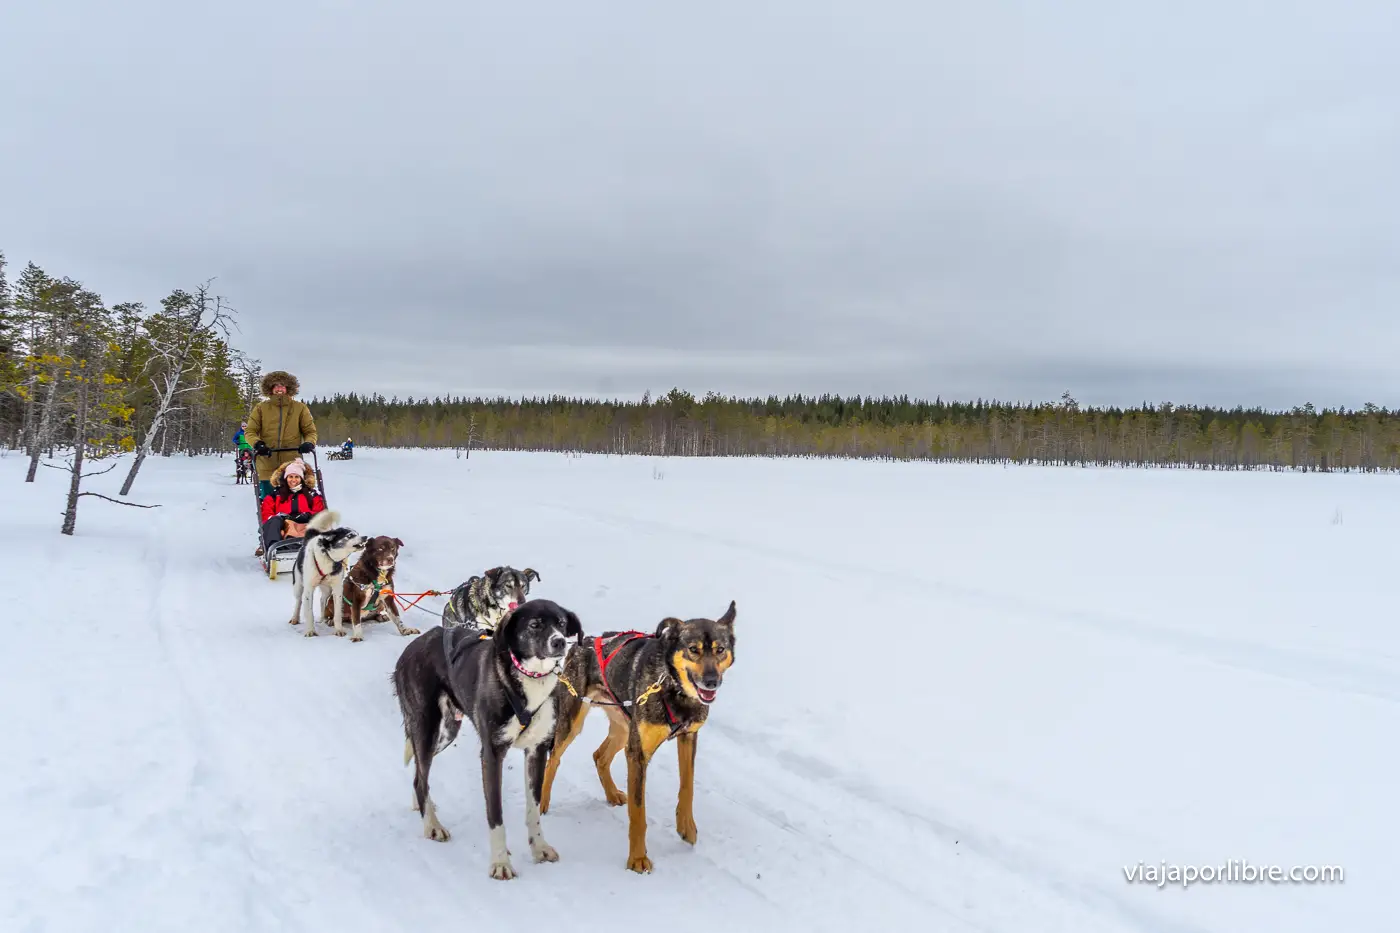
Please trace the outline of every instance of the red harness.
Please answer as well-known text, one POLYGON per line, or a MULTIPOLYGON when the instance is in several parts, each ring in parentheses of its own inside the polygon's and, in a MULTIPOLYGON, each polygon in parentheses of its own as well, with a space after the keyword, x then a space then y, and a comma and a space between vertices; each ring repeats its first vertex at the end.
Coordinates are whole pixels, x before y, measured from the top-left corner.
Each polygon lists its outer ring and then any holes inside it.
MULTIPOLYGON (((629 719, 632 719, 631 701, 625 702, 618 697, 611 687, 607 674, 607 667, 623 646, 639 638, 652 638, 654 634, 635 631, 614 633, 609 639, 625 635, 621 642, 605 657, 602 650, 604 636, 594 636, 593 641, 595 655, 598 661, 603 685, 617 706, 622 709, 629 719)), ((677 731, 677 721, 663 694, 661 698, 673 736, 677 731)))

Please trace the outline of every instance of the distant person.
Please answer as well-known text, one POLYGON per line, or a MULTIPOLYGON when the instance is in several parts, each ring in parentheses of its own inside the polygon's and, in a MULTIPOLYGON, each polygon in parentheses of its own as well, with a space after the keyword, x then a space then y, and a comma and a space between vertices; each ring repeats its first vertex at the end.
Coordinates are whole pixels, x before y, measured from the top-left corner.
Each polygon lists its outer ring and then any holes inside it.
POLYGON ((236 466, 236 482, 241 484, 251 479, 253 455, 252 445, 247 441, 245 434, 247 421, 241 423, 239 429, 232 438, 235 446, 236 466))
POLYGON ((309 406, 295 397, 300 387, 296 377, 286 371, 273 371, 263 377, 261 387, 266 398, 255 407, 248 421, 244 432, 255 453, 260 497, 270 495, 273 490, 271 478, 278 467, 297 459, 299 454, 314 452, 318 434, 309 406), (272 449, 283 448, 283 452, 272 454, 272 449))
POLYGON ((345 442, 342 445, 342 452, 348 455, 353 455, 354 442, 351 438, 347 438, 345 442))

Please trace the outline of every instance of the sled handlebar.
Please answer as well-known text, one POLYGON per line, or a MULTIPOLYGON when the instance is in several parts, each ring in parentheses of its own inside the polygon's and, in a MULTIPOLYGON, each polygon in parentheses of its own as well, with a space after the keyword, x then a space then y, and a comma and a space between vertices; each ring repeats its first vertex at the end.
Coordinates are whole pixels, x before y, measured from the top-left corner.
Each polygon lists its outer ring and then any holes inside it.
MULTIPOLYGON (((325 494, 324 476, 319 468, 319 458, 316 450, 313 446, 311 453, 313 460, 312 468, 316 475, 321 491, 323 498, 325 494)), ((270 448, 268 456, 279 453, 286 452, 300 452, 300 447, 288 447, 286 448, 270 448)), ((254 451, 255 457, 259 456, 254 451)))

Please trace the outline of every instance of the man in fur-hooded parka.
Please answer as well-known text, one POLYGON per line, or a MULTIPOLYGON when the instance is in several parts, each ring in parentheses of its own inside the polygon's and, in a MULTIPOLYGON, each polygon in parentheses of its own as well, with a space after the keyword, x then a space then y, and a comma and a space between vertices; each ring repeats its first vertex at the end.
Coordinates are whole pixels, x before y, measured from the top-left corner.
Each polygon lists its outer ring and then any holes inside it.
POLYGON ((279 448, 293 448, 287 451, 266 456, 255 456, 255 463, 263 494, 271 491, 271 478, 280 466, 298 458, 300 449, 310 453, 318 439, 317 429, 308 406, 295 397, 300 387, 296 377, 285 371, 267 372, 260 385, 266 398, 258 403, 248 420, 244 434, 247 441, 257 449, 260 444, 271 450, 279 448))

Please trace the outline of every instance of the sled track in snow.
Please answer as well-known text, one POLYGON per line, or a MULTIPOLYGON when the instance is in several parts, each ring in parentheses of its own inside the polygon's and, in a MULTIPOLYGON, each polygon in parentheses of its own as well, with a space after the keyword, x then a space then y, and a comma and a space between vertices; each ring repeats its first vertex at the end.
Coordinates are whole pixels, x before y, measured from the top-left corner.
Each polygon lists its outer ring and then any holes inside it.
POLYGON ((1171 629, 1130 617, 1083 611, 1067 611, 1044 602, 971 587, 920 572, 896 571, 873 565, 838 563, 796 551, 775 548, 649 518, 624 517, 571 504, 541 503, 548 508, 622 529, 642 529, 669 537, 681 537, 751 554, 796 568, 819 566, 837 581, 857 571, 864 577, 879 578, 889 586, 920 595, 936 592, 963 604, 1000 613, 1015 613, 1041 621, 1057 623, 1070 630, 1086 627, 1115 638, 1130 640, 1231 668, 1299 683, 1323 691, 1337 691, 1400 704, 1400 666, 1380 666, 1353 660, 1302 653, 1275 646, 1171 629))

